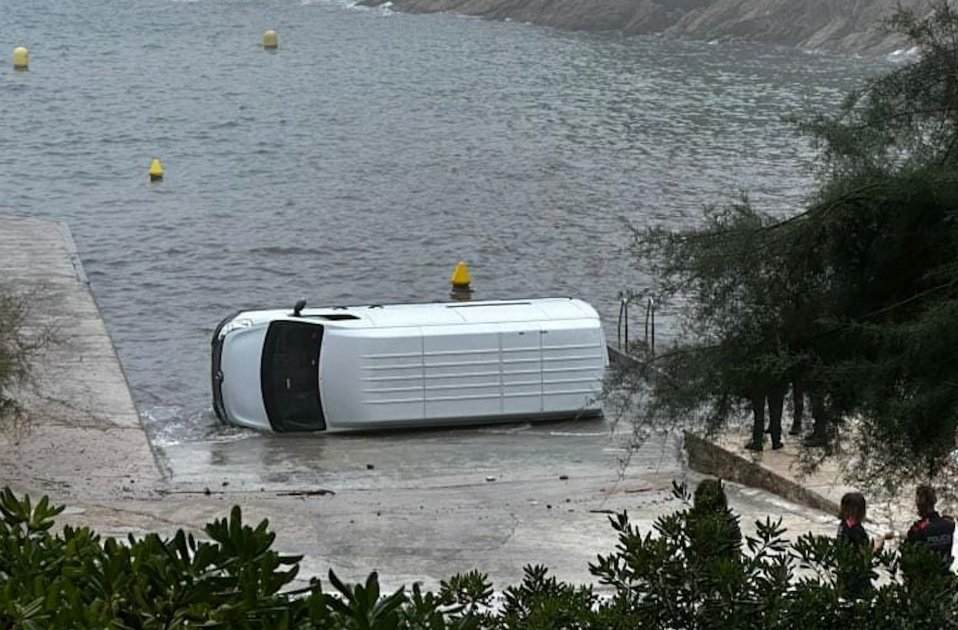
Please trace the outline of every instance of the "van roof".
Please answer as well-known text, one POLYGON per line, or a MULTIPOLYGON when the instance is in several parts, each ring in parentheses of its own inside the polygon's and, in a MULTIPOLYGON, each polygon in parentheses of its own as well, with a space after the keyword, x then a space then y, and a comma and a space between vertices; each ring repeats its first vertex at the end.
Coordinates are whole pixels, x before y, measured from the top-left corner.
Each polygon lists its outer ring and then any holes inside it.
POLYGON ((536 298, 532 299, 408 304, 394 304, 308 308, 301 311, 304 318, 321 321, 326 325, 354 328, 383 328, 405 326, 452 325, 466 323, 507 323, 514 322, 598 319, 598 314, 592 306, 582 300, 571 298, 536 298))

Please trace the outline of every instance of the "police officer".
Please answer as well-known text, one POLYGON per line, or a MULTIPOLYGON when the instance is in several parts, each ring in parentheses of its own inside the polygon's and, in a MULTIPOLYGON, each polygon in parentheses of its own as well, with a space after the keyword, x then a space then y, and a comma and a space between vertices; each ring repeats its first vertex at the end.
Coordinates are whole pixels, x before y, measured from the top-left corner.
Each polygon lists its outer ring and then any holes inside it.
POLYGON ((941 557, 944 565, 944 572, 949 573, 952 562, 952 550, 955 528, 955 521, 949 517, 942 517, 935 509, 937 498, 934 489, 927 485, 920 485, 916 490, 916 506, 920 519, 913 524, 906 535, 906 543, 923 545, 941 557))

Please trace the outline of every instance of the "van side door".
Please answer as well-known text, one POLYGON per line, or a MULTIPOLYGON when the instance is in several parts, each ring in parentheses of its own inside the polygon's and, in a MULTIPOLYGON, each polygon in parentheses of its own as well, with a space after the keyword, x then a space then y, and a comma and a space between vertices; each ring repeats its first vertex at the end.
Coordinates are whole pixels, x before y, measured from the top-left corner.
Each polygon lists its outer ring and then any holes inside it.
POLYGON ((601 394, 606 360, 606 351, 600 326, 597 321, 593 327, 583 327, 580 321, 556 321, 544 326, 541 332, 543 411, 547 413, 580 409, 597 408, 597 398, 601 394))
POLYGON ((500 334, 502 394, 502 412, 507 415, 520 414, 538 414, 542 412, 542 380, 541 327, 537 322, 504 324, 500 334))
POLYGON ((477 418, 501 415, 501 395, 499 329, 495 324, 461 324, 453 326, 423 326, 423 361, 425 388, 425 415, 426 419, 477 418))

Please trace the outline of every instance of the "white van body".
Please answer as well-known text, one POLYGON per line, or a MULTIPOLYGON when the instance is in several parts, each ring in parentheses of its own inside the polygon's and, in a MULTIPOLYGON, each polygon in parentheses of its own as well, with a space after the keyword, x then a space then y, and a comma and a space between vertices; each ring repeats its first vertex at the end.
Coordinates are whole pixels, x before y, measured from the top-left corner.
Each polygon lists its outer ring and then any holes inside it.
POLYGON ((527 300, 357 306, 302 309, 298 315, 288 310, 242 311, 222 321, 213 336, 213 408, 222 421, 252 428, 277 431, 377 429, 595 416, 602 413, 598 399, 608 358, 599 316, 589 304, 571 297, 527 300))

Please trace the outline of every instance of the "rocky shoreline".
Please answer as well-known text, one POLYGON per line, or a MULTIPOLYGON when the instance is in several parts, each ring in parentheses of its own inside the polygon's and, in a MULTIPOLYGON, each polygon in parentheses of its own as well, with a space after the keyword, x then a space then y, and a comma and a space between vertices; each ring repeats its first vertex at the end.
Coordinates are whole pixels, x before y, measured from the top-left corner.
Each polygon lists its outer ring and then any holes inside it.
POLYGON ((901 40, 881 29, 883 20, 893 13, 898 5, 923 13, 929 6, 928 0, 361 0, 360 4, 367 6, 389 5, 393 9, 414 13, 451 12, 497 20, 512 20, 576 31, 601 32, 619 32, 627 34, 659 34, 705 40, 744 40, 805 48, 869 54, 889 53, 901 47, 901 40))

